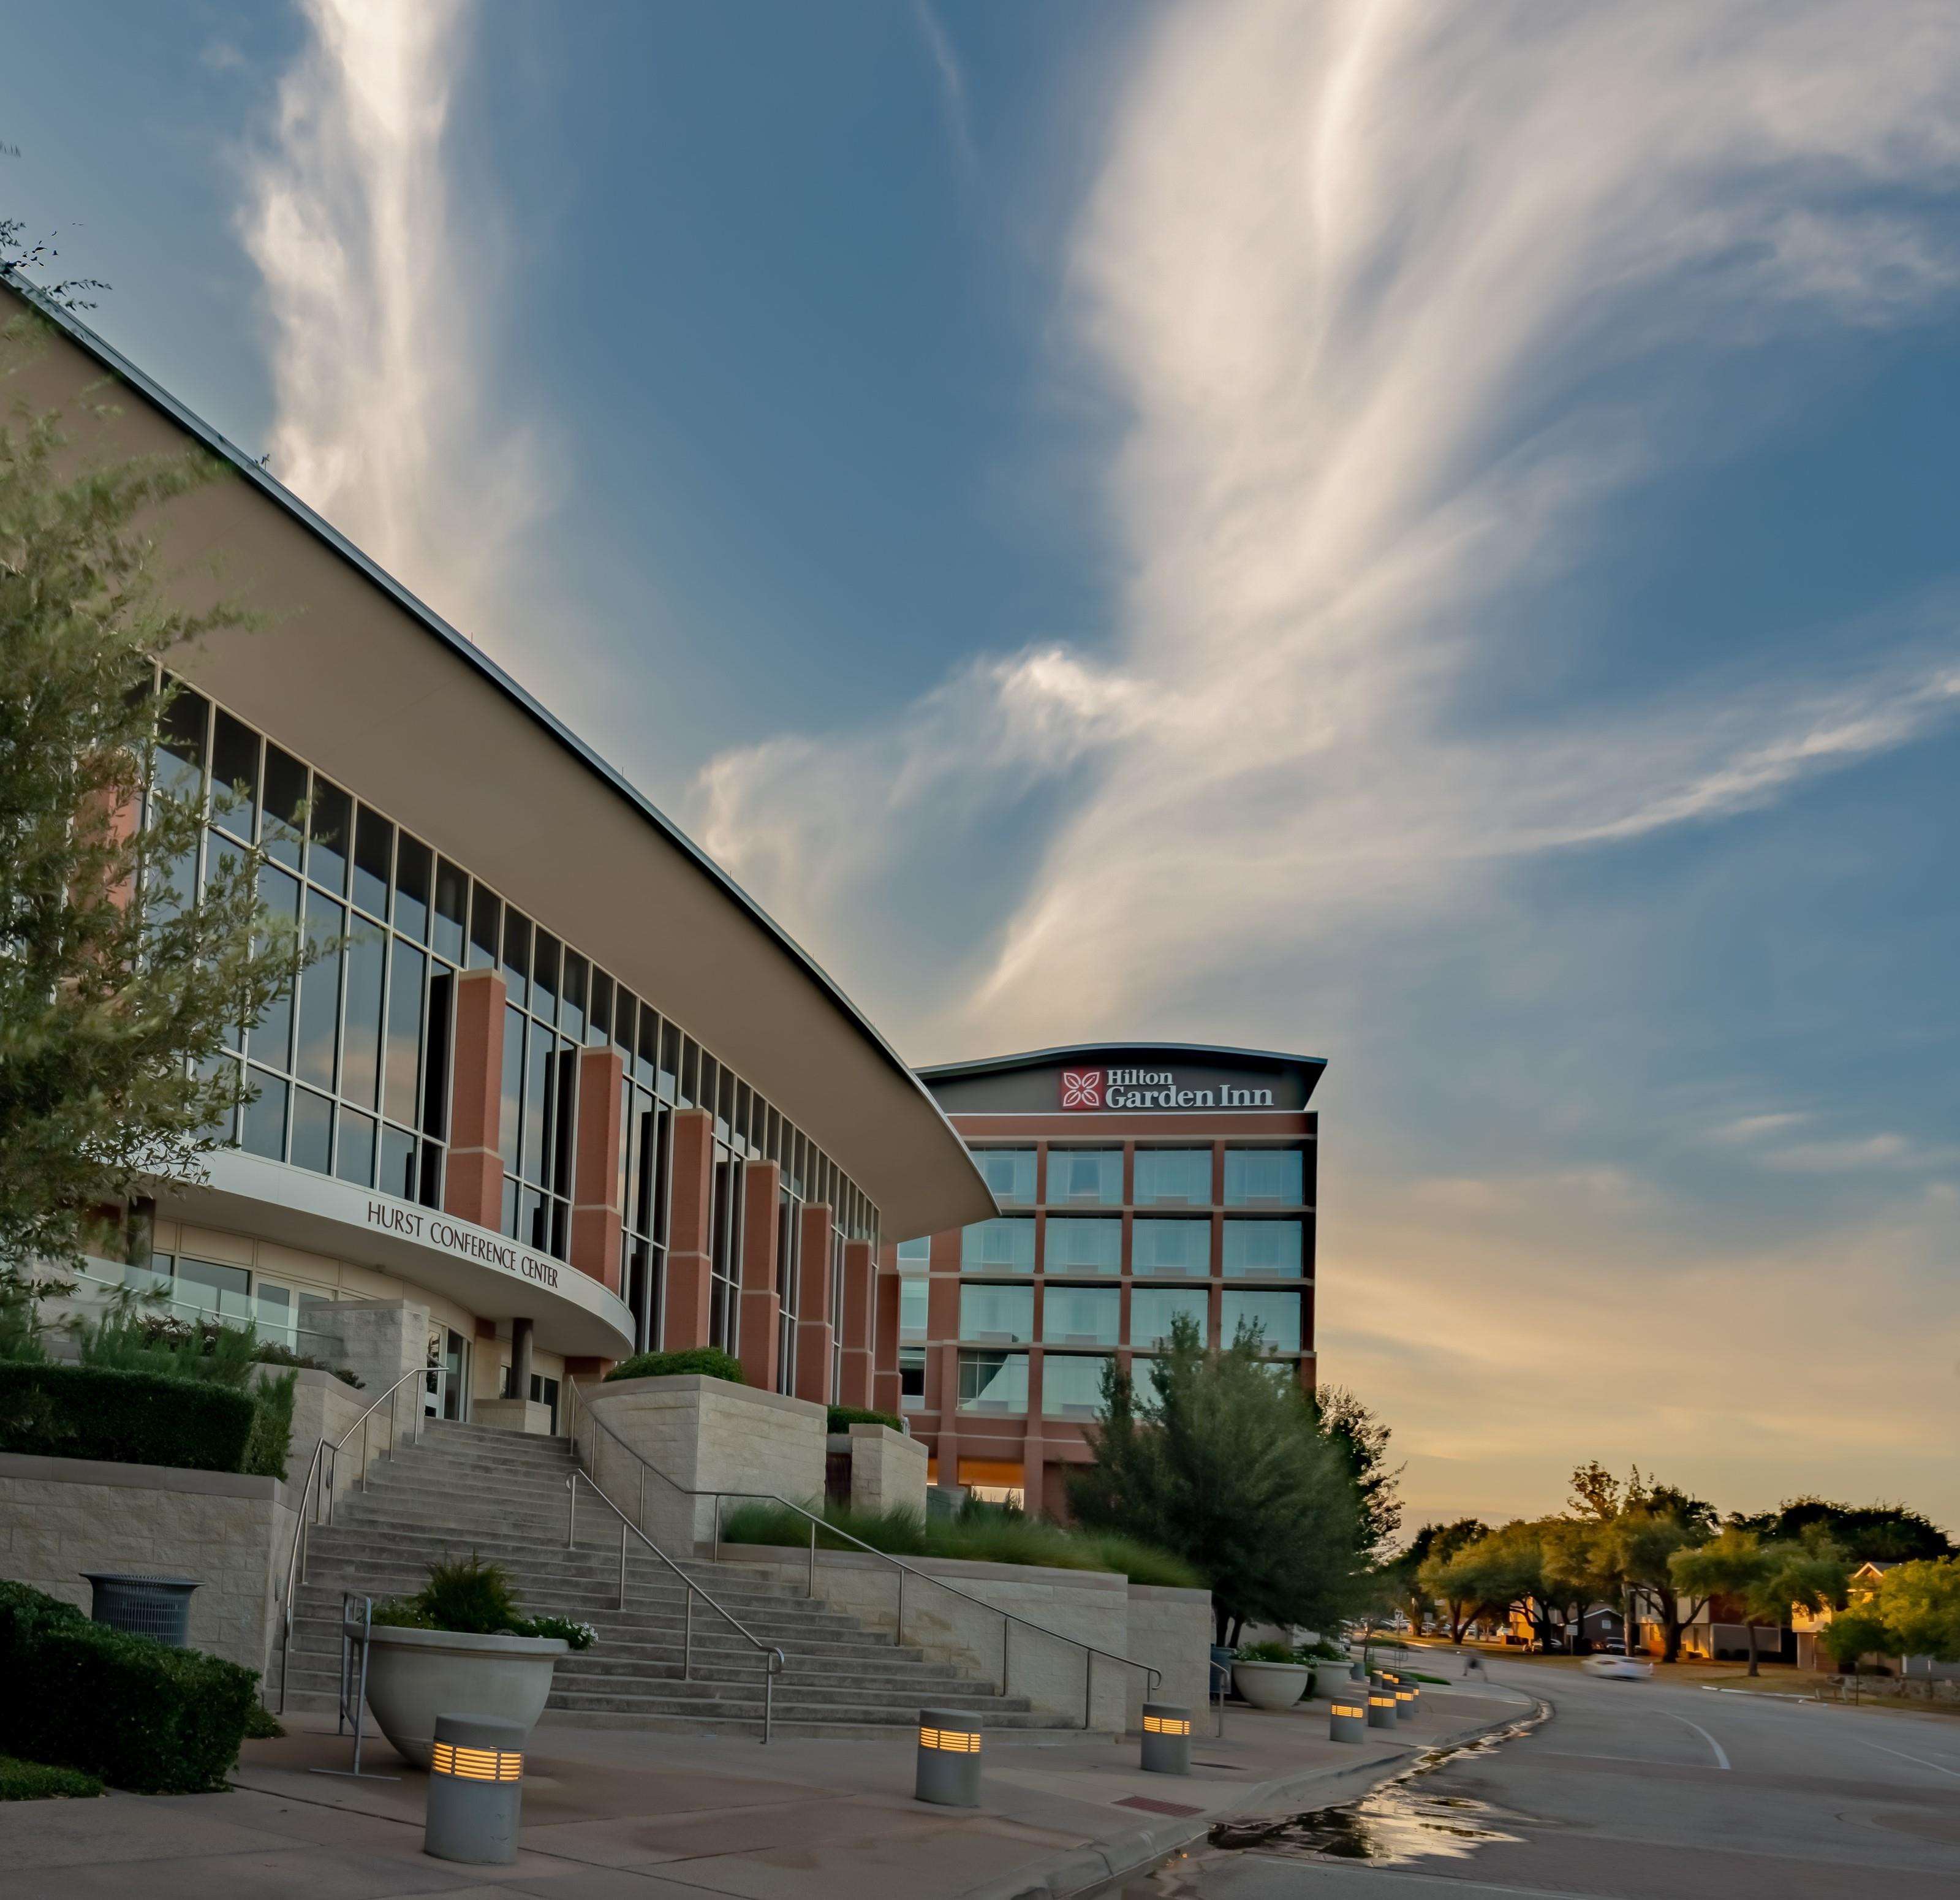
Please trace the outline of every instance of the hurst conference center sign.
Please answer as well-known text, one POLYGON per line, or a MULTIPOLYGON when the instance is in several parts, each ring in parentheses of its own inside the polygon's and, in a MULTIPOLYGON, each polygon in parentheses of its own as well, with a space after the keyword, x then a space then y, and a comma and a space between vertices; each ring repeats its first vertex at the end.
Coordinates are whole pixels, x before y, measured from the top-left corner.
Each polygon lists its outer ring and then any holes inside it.
POLYGON ((1275 1105, 1272 1087, 1209 1081, 1201 1085, 1185 1081, 1175 1069, 1109 1067, 1063 1069, 1060 1073, 1060 1107, 1070 1111, 1203 1110, 1273 1108, 1275 1105))

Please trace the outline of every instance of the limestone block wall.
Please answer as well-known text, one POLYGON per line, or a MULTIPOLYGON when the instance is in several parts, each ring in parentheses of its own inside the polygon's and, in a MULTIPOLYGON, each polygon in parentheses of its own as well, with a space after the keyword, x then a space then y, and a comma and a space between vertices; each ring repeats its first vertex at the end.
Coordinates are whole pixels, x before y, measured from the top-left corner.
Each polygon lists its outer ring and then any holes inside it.
MULTIPOLYGON (((1212 1602, 1209 1590, 1131 1584, 1128 1587, 1128 1653, 1163 1672, 1163 1679, 1154 1694, 1157 1699, 1191 1707, 1198 1733, 1208 1733, 1204 1714, 1209 1692, 1209 1653, 1213 1631, 1212 1602)), ((1128 1719, 1132 1728, 1141 1725, 1144 1679, 1133 1671, 1128 1719)))
POLYGON ((670 1554, 684 1554, 712 1542, 715 1507, 712 1498, 684 1493, 728 1493, 724 1510, 733 1508, 740 1494, 777 1494, 794 1503, 819 1507, 824 1490, 826 1408, 819 1404, 698 1375, 580 1383, 578 1437, 588 1470, 619 1507, 637 1516, 642 1486, 638 1467, 592 1422, 599 1421, 673 1483, 663 1485, 649 1476, 644 1481, 645 1533, 670 1554))
POLYGON ((851 1425, 848 1435, 851 1461, 851 1503, 853 1509, 870 1513, 902 1508, 924 1516, 928 1457, 924 1443, 880 1424, 861 1423, 851 1425))
MULTIPOLYGON (((427 1303, 409 1299, 343 1300, 317 1307, 309 1323, 322 1342, 315 1350, 319 1356, 348 1367, 363 1381, 363 1405, 382 1396, 406 1373, 426 1363, 430 1315, 427 1303)), ((398 1397, 405 1402, 416 1390, 412 1381, 398 1397)))
POLYGON ((262 1672, 275 1646, 279 1618, 276 1596, 296 1520, 279 1481, 266 1477, 17 1454, 0 1454, 0 1574, 88 1609, 92 1593, 81 1571, 110 1570, 155 1571, 196 1578, 202 1586, 190 1599, 191 1645, 262 1672))

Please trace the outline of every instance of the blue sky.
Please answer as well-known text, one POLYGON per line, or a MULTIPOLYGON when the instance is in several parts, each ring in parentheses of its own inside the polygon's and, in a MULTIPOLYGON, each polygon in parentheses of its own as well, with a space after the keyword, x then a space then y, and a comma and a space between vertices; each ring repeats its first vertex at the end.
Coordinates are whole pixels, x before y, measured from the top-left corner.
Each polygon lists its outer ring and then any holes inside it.
POLYGON ((81 0, 20 25, 0 91, 3 202, 113 286, 91 320, 448 613, 695 831, 921 1061, 1107 1033, 1244 1042, 1325 1055, 1322 1364, 1397 1427, 1414 1514, 1549 1508, 1575 1459, 1634 1461, 1741 1507, 1803 1490, 1910 1497, 1958 1528, 1960 1123, 1953 1081, 1960 580, 1952 535, 1960 295, 1960 18, 1939 1, 1895 0, 1883 36, 1849 0, 1691 7, 1212 0, 1201 7, 918 3, 539 8, 494 2, 157 8, 81 0))

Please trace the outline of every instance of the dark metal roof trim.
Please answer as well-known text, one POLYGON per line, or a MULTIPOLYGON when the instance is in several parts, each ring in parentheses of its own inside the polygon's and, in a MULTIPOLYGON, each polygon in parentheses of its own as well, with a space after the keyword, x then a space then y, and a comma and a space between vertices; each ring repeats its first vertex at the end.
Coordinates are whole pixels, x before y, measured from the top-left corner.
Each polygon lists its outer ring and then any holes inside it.
POLYGON ((1198 1059, 1220 1058, 1262 1062, 1297 1068, 1307 1077, 1306 1096, 1308 1100, 1327 1065, 1326 1058, 1280 1052, 1220 1045, 1167 1042, 1108 1040, 1062 1045, 1002 1056, 922 1067, 915 1072, 923 1083, 1008 1071, 1061 1060, 1074 1060, 1118 1052, 1148 1053, 1198 1059))

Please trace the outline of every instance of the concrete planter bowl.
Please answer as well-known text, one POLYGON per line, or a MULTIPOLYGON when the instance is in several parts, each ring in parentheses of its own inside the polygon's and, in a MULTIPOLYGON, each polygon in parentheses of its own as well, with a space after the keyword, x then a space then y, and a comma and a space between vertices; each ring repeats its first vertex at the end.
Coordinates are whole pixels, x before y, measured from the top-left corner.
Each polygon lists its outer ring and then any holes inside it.
POLYGON ((372 1628, 366 1700, 383 1736, 406 1759, 425 1769, 429 1765, 435 1718, 439 1714, 468 1714, 520 1723, 528 1733, 544 1711, 557 1661, 569 1648, 562 1639, 473 1634, 378 1625, 372 1628))
POLYGON ((1312 1683, 1308 1692, 1310 1697, 1325 1698, 1345 1693, 1352 1685, 1349 1665, 1346 1661, 1317 1660, 1312 1665, 1312 1683))
POLYGON ((1233 1682, 1238 1696, 1255 1707, 1282 1711, 1296 1704, 1306 1691, 1312 1672, 1308 1666, 1293 1663, 1237 1660, 1232 1664, 1233 1682))

